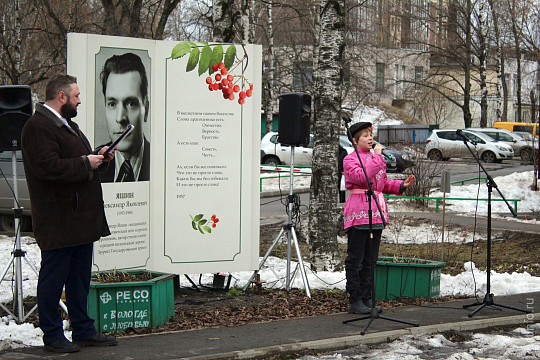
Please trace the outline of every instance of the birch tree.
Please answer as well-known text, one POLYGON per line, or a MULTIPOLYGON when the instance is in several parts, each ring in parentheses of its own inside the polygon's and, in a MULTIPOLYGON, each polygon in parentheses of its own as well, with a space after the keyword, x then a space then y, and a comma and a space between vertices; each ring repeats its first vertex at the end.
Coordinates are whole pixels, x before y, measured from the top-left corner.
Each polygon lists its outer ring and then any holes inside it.
POLYGON ((269 0, 266 5, 267 19, 267 31, 268 35, 267 42, 268 44, 266 54, 266 70, 263 74, 264 90, 263 102, 266 121, 266 132, 272 131, 273 116, 274 82, 275 69, 274 60, 275 55, 274 50, 274 41, 273 18, 273 14, 272 10, 273 6, 273 0, 269 0))
POLYGON ((508 95, 508 88, 506 80, 506 75, 505 66, 506 62, 505 53, 505 43, 501 33, 500 24, 501 14, 500 9, 496 0, 488 0, 492 16, 493 24, 494 38, 497 54, 497 76, 498 80, 496 86, 496 95, 497 99, 496 108, 496 113, 497 121, 507 121, 508 95))
POLYGON ((341 112, 343 75, 343 62, 345 46, 345 0, 319 0, 320 16, 320 31, 317 67, 317 75, 313 105, 314 120, 313 125, 314 143, 312 163, 312 174, 309 219, 309 240, 311 248, 311 260, 314 270, 335 270, 341 268, 341 261, 338 248, 336 232, 337 226, 337 162, 339 125, 341 112))
POLYGON ((234 26, 237 19, 238 15, 234 8, 234 0, 214 0, 212 7, 213 40, 216 42, 233 42, 235 37, 234 26))

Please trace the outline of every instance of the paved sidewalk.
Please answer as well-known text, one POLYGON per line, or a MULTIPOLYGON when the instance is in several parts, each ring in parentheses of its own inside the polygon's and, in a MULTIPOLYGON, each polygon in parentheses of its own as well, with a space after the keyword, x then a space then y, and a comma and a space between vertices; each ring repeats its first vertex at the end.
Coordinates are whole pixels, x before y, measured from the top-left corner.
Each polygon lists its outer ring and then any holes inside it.
MULTIPOLYGON (((506 230, 511 231, 516 231, 540 234, 540 224, 532 221, 527 221, 524 214, 518 214, 517 220, 509 216, 492 215, 492 220, 491 229, 502 231, 506 230)), ((449 224, 450 223, 457 224, 466 227, 474 225, 475 220, 474 216, 466 215, 462 215, 455 213, 446 213, 445 218, 445 223, 449 224)), ((442 213, 422 212, 397 212, 395 211, 390 214, 391 217, 408 216, 432 220, 440 222, 442 225, 442 213)), ((487 217, 478 215, 476 219, 477 227, 483 229, 487 229, 487 217)))
POLYGON ((520 309, 533 311, 532 315, 504 308, 486 307, 471 318, 467 316, 475 307, 466 310, 461 307, 465 304, 472 304, 475 300, 462 300, 422 306, 404 306, 385 311, 380 315, 395 319, 419 323, 419 328, 380 318, 373 321, 365 335, 359 335, 369 320, 363 320, 347 324, 341 322, 357 316, 344 313, 245 325, 233 327, 221 327, 138 336, 120 337, 118 346, 101 348, 83 348, 79 353, 60 355, 46 352, 40 347, 0 352, 0 359, 66 359, 101 360, 112 359, 116 360, 133 359, 211 359, 268 357, 273 354, 281 354, 304 350, 328 351, 356 346, 362 343, 376 343, 400 338, 409 334, 428 334, 449 331, 463 331, 484 329, 496 326, 525 326, 539 321, 540 291, 533 293, 494 297, 495 303, 520 309))

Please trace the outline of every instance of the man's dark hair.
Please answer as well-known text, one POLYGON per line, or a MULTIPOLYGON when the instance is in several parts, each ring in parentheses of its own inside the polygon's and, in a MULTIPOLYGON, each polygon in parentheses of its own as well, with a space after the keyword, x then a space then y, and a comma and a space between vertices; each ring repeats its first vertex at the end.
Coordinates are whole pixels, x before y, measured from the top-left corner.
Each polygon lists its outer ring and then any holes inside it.
POLYGON ((47 101, 55 99, 57 95, 60 91, 64 91, 68 97, 72 91, 71 85, 77 82, 77 78, 73 76, 67 75, 61 75, 52 79, 47 83, 45 93, 45 100, 47 101))
POLYGON ((101 75, 102 91, 105 96, 108 77, 111 73, 120 74, 129 73, 127 72, 135 71, 139 72, 141 79, 141 86, 140 90, 143 100, 147 100, 148 88, 148 82, 146 74, 146 70, 139 56, 132 53, 127 53, 120 55, 115 55, 106 60, 101 75))

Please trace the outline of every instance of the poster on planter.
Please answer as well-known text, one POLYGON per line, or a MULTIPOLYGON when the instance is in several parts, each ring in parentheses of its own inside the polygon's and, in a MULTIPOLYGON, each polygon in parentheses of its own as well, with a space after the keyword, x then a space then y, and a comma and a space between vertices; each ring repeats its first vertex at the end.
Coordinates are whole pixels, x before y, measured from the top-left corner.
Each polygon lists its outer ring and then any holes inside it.
POLYGON ((259 213, 258 173, 259 167, 260 120, 261 47, 253 45, 159 41, 84 34, 68 34, 68 73, 77 76, 82 99, 77 121, 95 147, 110 144, 130 123, 135 128, 118 147, 114 160, 100 171, 106 215, 112 235, 99 240, 94 247, 94 271, 141 268, 178 274, 254 270, 258 265, 259 213))

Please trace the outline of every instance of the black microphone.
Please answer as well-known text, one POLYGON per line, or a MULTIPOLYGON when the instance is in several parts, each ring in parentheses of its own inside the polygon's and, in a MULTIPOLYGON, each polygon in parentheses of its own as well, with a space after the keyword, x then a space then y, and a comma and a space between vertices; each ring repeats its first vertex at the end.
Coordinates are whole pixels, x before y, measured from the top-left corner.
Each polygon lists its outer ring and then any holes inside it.
POLYGON ((386 156, 386 157, 391 159, 392 157, 392 155, 385 150, 387 149, 383 149, 381 153, 382 153, 382 155, 386 156))
POLYGON ((463 133, 461 129, 457 129, 456 132, 457 136, 462 139, 462 140, 470 143, 476 146, 477 145, 476 141, 471 140, 465 133, 463 133))
POLYGON ((353 120, 349 117, 346 116, 342 117, 342 118, 346 125, 347 124, 348 124, 353 120))

